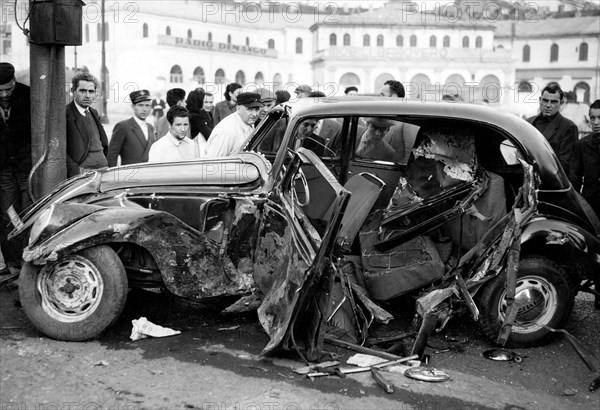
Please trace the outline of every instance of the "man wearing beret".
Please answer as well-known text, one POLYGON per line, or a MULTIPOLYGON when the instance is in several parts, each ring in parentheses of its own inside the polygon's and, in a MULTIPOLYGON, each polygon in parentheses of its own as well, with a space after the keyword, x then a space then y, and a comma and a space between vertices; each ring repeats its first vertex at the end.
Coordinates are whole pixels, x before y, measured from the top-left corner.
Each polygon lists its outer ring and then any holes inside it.
POLYGON ((237 97, 237 112, 226 117, 215 126, 208 141, 207 148, 207 157, 220 157, 232 155, 239 151, 243 144, 254 130, 254 124, 259 117, 259 113, 264 104, 261 101, 261 95, 253 92, 240 93, 237 97))
MULTIPOLYGON (((31 167, 31 130, 30 107, 30 87, 17 82, 14 75, 15 70, 12 64, 3 61, 0 65, 0 194, 1 222, 0 232, 2 241, 6 240, 7 228, 9 222, 8 211, 11 206, 16 212, 21 212, 31 203, 27 190, 28 178, 31 167)), ((2 257, 0 252, 0 274, 9 273, 2 257)))
POLYGON ((361 158, 391 161, 394 159, 395 151, 384 139, 391 126, 393 125, 393 122, 383 118, 372 117, 366 119, 367 129, 361 137, 356 151, 356 155, 361 158))
POLYGON ((89 170, 98 169, 107 166, 106 156, 108 148, 108 140, 104 129, 100 121, 97 111, 90 106, 97 99, 98 80, 88 72, 78 72, 73 76, 71 89, 73 96, 73 101, 66 106, 67 160, 67 176, 70 177, 89 170))
POLYGON ((139 90, 130 93, 130 98, 132 103, 133 117, 120 122, 115 125, 109 145, 107 158, 109 167, 117 165, 119 155, 121 159, 121 165, 140 163, 148 161, 148 156, 151 145, 156 141, 153 126, 145 122, 151 111, 151 98, 148 90, 139 90))

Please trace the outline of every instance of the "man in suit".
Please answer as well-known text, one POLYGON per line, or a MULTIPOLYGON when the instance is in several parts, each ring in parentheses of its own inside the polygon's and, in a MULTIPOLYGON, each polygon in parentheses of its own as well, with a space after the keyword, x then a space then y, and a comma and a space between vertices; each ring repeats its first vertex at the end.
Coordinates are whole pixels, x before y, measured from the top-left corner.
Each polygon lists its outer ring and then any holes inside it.
POLYGON ((548 141, 556 154, 565 172, 569 175, 569 164, 573 151, 574 144, 578 139, 578 130, 576 125, 570 120, 562 116, 559 111, 563 102, 563 92, 558 83, 552 81, 543 89, 539 99, 540 107, 540 114, 529 118, 528 121, 541 132, 548 141))
POLYGON ((73 76, 71 90, 73 94, 73 101, 66 106, 67 162, 67 176, 73 176, 87 171, 107 167, 108 140, 97 111, 90 106, 97 99, 98 80, 88 72, 78 72, 73 76))
POLYGON ((148 90, 139 90, 130 93, 130 98, 132 103, 133 117, 120 122, 115 125, 109 145, 107 158, 109 167, 116 166, 118 158, 120 155, 122 165, 147 162, 150 148, 156 139, 152 125, 145 122, 151 111, 151 98, 148 90))

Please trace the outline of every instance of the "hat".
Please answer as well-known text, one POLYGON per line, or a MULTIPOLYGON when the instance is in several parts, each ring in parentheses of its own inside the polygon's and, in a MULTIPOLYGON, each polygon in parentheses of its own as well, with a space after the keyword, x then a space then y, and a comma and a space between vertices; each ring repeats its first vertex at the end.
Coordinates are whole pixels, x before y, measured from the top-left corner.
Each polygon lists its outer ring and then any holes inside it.
POLYGON ((15 70, 13 65, 9 63, 5 62, 1 62, 0 65, 0 85, 3 85, 9 83, 14 77, 15 70))
POLYGON ((347 94, 352 91, 354 91, 358 92, 358 88, 355 86, 351 86, 347 87, 344 91, 345 94, 347 94))
POLYGON ((305 92, 306 93, 310 93, 312 90, 310 86, 305 84, 301 84, 303 85, 299 85, 295 90, 295 93, 305 92))
POLYGON ((141 102, 146 101, 152 100, 152 99, 148 90, 139 90, 133 92, 129 94, 132 104, 137 104, 141 102))
POLYGON ((255 91, 260 95, 261 101, 263 103, 272 101, 276 99, 275 95, 272 92, 265 88, 260 88, 255 91))
POLYGON ((368 117, 370 118, 366 118, 366 122, 375 126, 375 127, 382 128, 387 128, 393 125, 393 122, 389 120, 384 118, 374 117, 368 117))
POLYGON ((237 97, 237 104, 245 106, 248 108, 262 107, 264 105, 261 101, 261 96, 259 93, 251 92, 242 92, 237 97))

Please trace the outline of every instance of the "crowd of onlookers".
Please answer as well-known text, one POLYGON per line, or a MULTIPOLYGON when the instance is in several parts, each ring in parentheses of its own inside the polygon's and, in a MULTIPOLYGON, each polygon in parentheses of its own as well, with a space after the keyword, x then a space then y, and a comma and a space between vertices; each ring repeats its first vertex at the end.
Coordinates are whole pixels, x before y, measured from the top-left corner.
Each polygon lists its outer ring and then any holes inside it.
MULTIPOLYGON (((181 88, 169 89, 164 101, 158 93, 153 98, 148 90, 138 90, 130 93, 132 116, 115 124, 109 140, 97 111, 91 106, 98 98, 99 82, 92 74, 83 71, 75 74, 71 83, 72 100, 66 107, 67 177, 108 166, 226 156, 236 153, 272 107, 290 100, 291 94, 285 90, 271 91, 263 87, 245 92, 241 84, 233 83, 226 85, 223 101, 214 105, 215 96, 199 87, 187 93, 181 88)), ((600 214, 600 99, 589 106, 574 101, 574 93, 563 93, 558 83, 550 83, 542 91, 539 101, 539 114, 528 119, 548 140, 575 188, 582 193, 596 212, 600 214)), ((16 81, 12 64, 1 62, 0 68, 0 198, 2 215, 1 236, 4 245, 11 221, 32 202, 27 185, 31 168, 31 124, 29 87, 16 81)), ((393 98, 405 98, 404 88, 399 81, 389 80, 381 89, 380 95, 393 98)), ((374 139, 383 139, 390 126, 374 120, 366 125, 374 139)), ((295 98, 325 97, 325 94, 306 85, 295 87, 295 98)), ((316 142, 315 128, 324 124, 306 124, 306 133, 316 142)), ((357 87, 351 86, 344 89, 347 95, 359 94, 357 87)), ((0 251, 0 273, 8 272, 0 251)), ((368 150, 361 138, 357 152, 368 150)), ((398 150, 390 140, 390 152, 398 150)))

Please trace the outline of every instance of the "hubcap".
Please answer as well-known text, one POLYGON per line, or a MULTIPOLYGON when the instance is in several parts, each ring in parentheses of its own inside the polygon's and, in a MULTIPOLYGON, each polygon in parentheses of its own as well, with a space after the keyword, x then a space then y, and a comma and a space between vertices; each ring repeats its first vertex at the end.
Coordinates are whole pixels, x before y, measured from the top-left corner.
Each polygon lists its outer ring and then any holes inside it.
POLYGON ((42 308, 51 317, 62 322, 76 322, 86 319, 96 310, 102 298, 104 283, 99 271, 88 259, 78 255, 73 255, 64 260, 43 268, 37 279, 37 287, 42 299, 42 308))
MULTIPOLYGON (((516 286, 515 299, 515 305, 518 310, 513 327, 513 331, 519 333, 531 333, 540 329, 539 324, 548 325, 555 314, 557 309, 558 297, 556 289, 547 279, 537 276, 526 276, 518 279, 516 286)), ((498 308, 499 319, 503 322, 505 318, 507 308, 506 291, 503 291, 498 308)))

